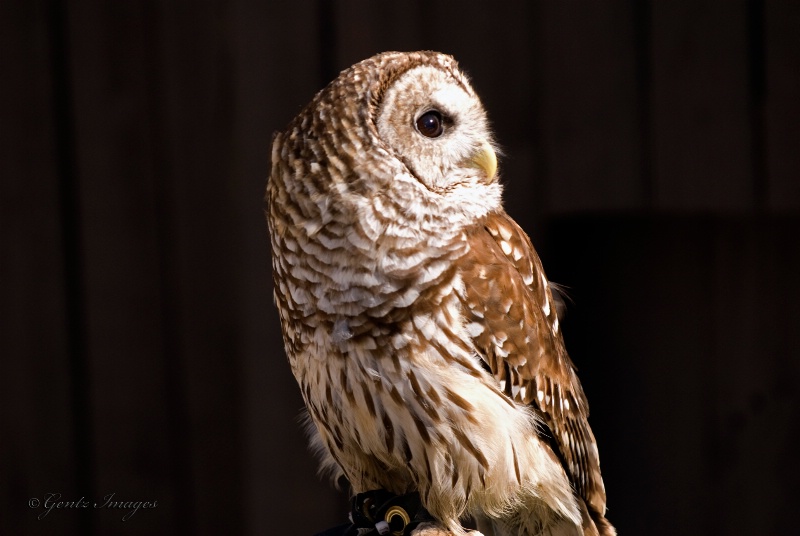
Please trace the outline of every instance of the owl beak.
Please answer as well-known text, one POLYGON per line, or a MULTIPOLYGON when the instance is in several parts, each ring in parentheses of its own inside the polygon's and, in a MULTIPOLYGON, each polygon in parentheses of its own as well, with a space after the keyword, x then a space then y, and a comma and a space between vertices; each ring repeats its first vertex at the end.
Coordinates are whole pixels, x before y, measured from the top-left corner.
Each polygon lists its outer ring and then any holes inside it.
POLYGON ((495 180, 497 168, 497 158, 494 150, 490 144, 486 141, 483 141, 481 146, 473 155, 471 159, 471 163, 485 172, 487 180, 486 179, 487 184, 491 184, 495 180))

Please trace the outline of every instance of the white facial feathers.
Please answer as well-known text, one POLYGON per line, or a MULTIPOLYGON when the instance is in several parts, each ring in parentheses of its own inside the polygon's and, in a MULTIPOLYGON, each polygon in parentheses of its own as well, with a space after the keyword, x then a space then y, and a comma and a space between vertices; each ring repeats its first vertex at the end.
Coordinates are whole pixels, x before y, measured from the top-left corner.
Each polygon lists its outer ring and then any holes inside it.
POLYGON ((472 163, 473 156, 492 144, 492 136, 483 106, 462 74, 432 65, 423 65, 412 68, 400 75, 387 89, 377 115, 377 128, 380 139, 401 162, 413 177, 432 193, 445 197, 451 194, 461 202, 467 201, 468 211, 470 203, 464 197, 482 198, 482 202, 472 208, 481 212, 499 208, 500 188, 496 181, 488 180, 484 171, 472 163), (420 117, 431 111, 440 113, 443 124, 442 134, 434 137, 425 136, 416 126, 420 117), (467 188, 468 192, 458 191, 467 188))

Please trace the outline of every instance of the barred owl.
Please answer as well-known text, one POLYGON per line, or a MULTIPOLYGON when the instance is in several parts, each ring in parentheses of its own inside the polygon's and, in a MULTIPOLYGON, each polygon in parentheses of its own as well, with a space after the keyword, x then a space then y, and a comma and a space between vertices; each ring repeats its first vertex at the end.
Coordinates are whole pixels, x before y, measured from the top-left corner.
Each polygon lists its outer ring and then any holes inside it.
POLYGON ((493 140, 482 104, 453 58, 436 52, 388 53, 369 58, 340 73, 273 141, 266 201, 272 249, 274 297, 280 316, 286 352, 309 414, 313 445, 322 459, 322 468, 348 480, 355 494, 378 488, 399 495, 416 492, 438 530, 463 535, 462 520, 471 516, 485 535, 616 534, 605 516, 606 500, 595 439, 587 421, 588 403, 562 340, 552 290, 528 236, 503 210, 493 140))

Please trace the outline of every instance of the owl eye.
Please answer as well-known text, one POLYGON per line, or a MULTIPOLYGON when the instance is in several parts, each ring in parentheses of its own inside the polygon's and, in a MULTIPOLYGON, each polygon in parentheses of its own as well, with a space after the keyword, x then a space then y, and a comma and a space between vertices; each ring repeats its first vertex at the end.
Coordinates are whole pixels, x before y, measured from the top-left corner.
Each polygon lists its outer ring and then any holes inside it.
POLYGON ((435 110, 431 110, 420 116, 416 121, 416 129, 423 135, 430 138, 436 138, 442 135, 444 128, 444 121, 441 113, 435 110))

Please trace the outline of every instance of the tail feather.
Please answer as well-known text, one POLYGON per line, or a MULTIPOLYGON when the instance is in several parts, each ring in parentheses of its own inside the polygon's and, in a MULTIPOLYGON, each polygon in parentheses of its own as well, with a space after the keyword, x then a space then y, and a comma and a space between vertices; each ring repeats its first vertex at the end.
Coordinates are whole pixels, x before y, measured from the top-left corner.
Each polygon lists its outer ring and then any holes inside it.
POLYGON ((584 502, 580 500, 584 534, 586 536, 616 536, 616 530, 605 517, 603 513, 599 512, 584 502))

